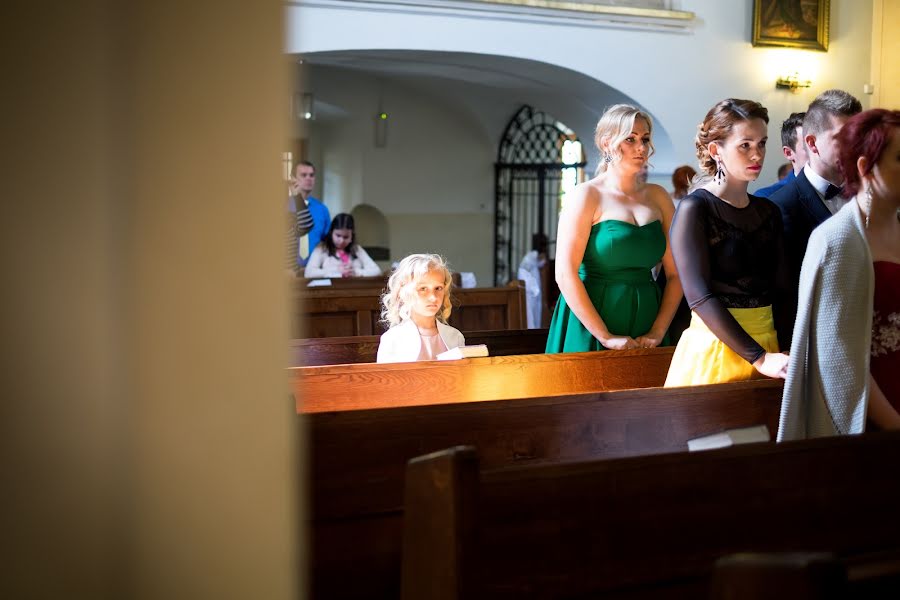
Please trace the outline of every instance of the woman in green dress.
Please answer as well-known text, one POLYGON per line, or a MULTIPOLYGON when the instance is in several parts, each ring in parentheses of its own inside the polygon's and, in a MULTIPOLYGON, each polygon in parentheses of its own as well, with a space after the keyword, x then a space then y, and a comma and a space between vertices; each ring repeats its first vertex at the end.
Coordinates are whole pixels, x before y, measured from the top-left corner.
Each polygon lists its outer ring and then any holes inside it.
POLYGON ((666 333, 682 296, 682 289, 668 245, 668 233, 674 210, 673 202, 664 188, 643 182, 642 174, 653 151, 651 139, 652 121, 649 115, 632 106, 620 104, 607 109, 597 126, 594 140, 602 154, 597 176, 579 185, 566 197, 558 225, 556 260, 556 277, 561 293, 552 318, 546 349, 547 353, 574 352, 608 349, 648 348, 667 344, 666 333), (661 261, 668 282, 662 294, 654 281, 651 269, 661 261))

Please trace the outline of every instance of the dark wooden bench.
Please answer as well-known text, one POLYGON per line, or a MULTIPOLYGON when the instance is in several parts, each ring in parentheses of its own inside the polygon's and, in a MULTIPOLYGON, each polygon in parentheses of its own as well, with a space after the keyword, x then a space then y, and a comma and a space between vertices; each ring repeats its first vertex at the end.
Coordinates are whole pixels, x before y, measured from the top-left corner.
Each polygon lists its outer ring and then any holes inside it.
POLYGON ((722 450, 552 465, 531 465, 500 469, 478 464, 476 449, 467 446, 433 454, 409 462, 405 487, 402 597, 416 600, 490 598, 708 598, 713 565, 719 556, 738 551, 782 552, 819 550, 842 557, 894 549, 900 536, 900 481, 893 469, 900 459, 900 433, 884 433, 782 443, 750 444, 722 450))
POLYGON ((340 290, 353 289, 360 289, 385 290, 389 275, 379 275, 381 276, 334 278, 311 278, 301 277, 295 279, 295 287, 298 289, 305 289, 310 288, 310 283, 317 282, 318 285, 311 286, 317 289, 336 289, 340 290), (320 284, 324 280, 328 280, 330 284, 326 285, 320 284))
MULTIPOLYGON (((301 277, 295 278, 295 287, 301 288, 309 288, 312 281, 319 282, 326 279, 330 282, 327 286, 320 286, 326 289, 372 289, 382 291, 386 288, 390 273, 385 273, 379 276, 359 277, 315 278, 301 277)), ((452 275, 453 283, 457 288, 461 288, 461 277, 460 273, 454 272, 452 275)))
MULTIPOLYGON (((347 364, 373 363, 376 359, 380 336, 350 336, 348 337, 336 337, 296 339, 290 341, 290 359, 289 366, 317 366, 347 364)), ((525 329, 518 330, 476 331, 464 332, 467 345, 486 344, 491 356, 506 356, 524 354, 539 354, 545 351, 548 329, 525 329)))
POLYGON ((846 556, 842 559, 832 553, 822 552, 740 553, 723 557, 716 561, 712 585, 712 600, 770 600, 774 598, 789 598, 793 600, 881 599, 900 597, 900 542, 891 550, 846 556))
MULTIPOLYGON (((307 288, 297 284, 293 290, 292 338, 340 337, 379 334, 383 331, 380 302, 382 290, 378 288, 345 289, 307 288)), ((506 329, 513 330, 526 328, 524 285, 517 281, 505 287, 454 289, 451 294, 453 308, 449 323, 461 331, 470 331, 506 329)))
POLYGON ((663 386, 674 349, 670 347, 622 351, 480 357, 450 361, 381 364, 373 363, 291 368, 298 412, 312 413, 316 412, 436 404, 462 403, 530 397, 541 397, 622 389, 663 386))
POLYGON ((483 466, 498 467, 523 464, 541 464, 684 451, 688 439, 731 428, 765 423, 774 437, 780 408, 781 382, 770 380, 690 388, 657 388, 510 400, 316 413, 305 416, 301 425, 310 439, 311 520, 311 570, 315 597, 395 598, 399 595, 403 509, 403 483, 405 464, 412 457, 459 443, 478 446, 483 466))

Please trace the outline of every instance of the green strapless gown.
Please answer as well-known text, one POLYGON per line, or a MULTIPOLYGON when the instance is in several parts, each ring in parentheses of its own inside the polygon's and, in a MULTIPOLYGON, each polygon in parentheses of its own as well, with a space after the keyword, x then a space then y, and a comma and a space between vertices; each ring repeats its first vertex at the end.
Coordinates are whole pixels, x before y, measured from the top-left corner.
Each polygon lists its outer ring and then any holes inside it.
MULTIPOLYGON (((640 227, 620 220, 605 220, 592 225, 579 275, 594 306, 612 334, 636 337, 647 334, 656 317, 660 306, 661 291, 652 278, 651 269, 661 260, 666 248, 666 239, 659 219, 640 227)), ((605 349, 581 323, 560 294, 550 325, 546 353, 579 352, 605 349)), ((669 344, 666 338, 661 345, 669 344)))

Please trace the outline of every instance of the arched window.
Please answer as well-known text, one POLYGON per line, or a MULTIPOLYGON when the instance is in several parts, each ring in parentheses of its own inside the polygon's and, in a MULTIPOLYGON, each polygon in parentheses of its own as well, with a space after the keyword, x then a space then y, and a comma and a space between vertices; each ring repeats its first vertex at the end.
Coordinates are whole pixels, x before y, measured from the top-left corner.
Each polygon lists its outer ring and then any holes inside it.
POLYGON ((554 241, 562 196, 583 180, 586 162, 581 143, 572 130, 549 115, 526 105, 521 108, 510 121, 500 142, 495 170, 495 234, 494 271, 495 285, 503 285, 515 275, 519 259, 531 249, 532 235, 543 232, 550 240, 551 256, 555 254, 554 241))

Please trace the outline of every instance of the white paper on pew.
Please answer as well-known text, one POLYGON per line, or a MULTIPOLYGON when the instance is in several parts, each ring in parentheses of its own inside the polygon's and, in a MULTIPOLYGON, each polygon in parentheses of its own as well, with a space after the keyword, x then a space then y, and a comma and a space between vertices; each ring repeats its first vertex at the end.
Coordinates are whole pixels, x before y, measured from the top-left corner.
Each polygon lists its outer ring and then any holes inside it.
POLYGON ((474 272, 461 272, 461 288, 473 288, 477 287, 476 277, 474 272))
POLYGON ((437 360, 452 360, 475 357, 485 357, 489 356, 488 349, 485 344, 480 344, 476 345, 470 345, 457 347, 446 351, 437 355, 437 360))
POLYGON ((312 287, 329 286, 333 285, 330 279, 313 279, 308 282, 307 287, 312 287))
POLYGON ((758 442, 767 442, 771 440, 769 432, 765 425, 758 425, 749 427, 732 429, 690 440, 687 442, 689 451, 693 451, 713 449, 733 446, 733 445, 758 442))

